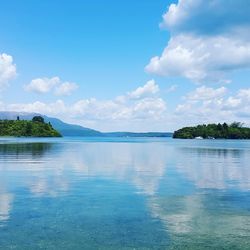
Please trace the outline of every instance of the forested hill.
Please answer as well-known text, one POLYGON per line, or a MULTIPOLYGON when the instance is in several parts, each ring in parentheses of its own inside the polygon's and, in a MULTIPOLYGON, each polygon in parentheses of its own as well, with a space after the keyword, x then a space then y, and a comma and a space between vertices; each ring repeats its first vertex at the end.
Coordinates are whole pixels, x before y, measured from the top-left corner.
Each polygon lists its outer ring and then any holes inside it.
POLYGON ((221 124, 217 124, 199 125, 195 127, 185 127, 174 132, 173 137, 173 138, 188 139, 193 139, 197 137, 201 137, 205 139, 209 138, 222 139, 250 139, 250 128, 242 126, 244 125, 238 122, 235 122, 229 125, 226 123, 221 124))
POLYGON ((22 137, 20 136, 29 137, 61 137, 60 133, 54 129, 50 123, 45 123, 43 118, 39 116, 35 116, 31 121, 25 120, 20 120, 18 116, 16 120, 0 120, 0 136, 9 136, 22 137))

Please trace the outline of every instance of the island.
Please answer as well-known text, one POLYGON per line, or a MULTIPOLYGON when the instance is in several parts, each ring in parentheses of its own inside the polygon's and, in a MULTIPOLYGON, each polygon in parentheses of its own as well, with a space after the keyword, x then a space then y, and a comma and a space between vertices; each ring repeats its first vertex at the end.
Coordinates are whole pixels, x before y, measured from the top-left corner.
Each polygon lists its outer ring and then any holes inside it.
POLYGON ((246 127, 244 127, 242 123, 238 122, 234 122, 231 124, 223 123, 222 125, 221 123, 215 124, 209 124, 205 125, 205 124, 192 127, 185 127, 178 130, 174 132, 173 137, 173 138, 186 139, 250 139, 250 128, 246 127))
POLYGON ((0 136, 4 136, 23 137, 60 137, 62 136, 58 131, 53 128, 50 122, 48 123, 45 122, 43 117, 39 116, 35 116, 30 120, 20 120, 19 115, 16 120, 0 120, 0 136))

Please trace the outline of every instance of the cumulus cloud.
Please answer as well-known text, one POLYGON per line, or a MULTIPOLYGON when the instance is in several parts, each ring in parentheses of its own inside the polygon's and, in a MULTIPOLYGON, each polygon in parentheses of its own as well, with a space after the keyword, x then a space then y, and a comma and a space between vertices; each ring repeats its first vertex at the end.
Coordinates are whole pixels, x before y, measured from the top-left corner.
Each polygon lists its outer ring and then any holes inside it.
POLYGON ((71 109, 76 116, 80 114, 81 116, 93 119, 102 120, 108 119, 113 120, 124 120, 147 119, 152 119, 156 120, 160 118, 163 114, 166 108, 166 103, 160 98, 156 98, 149 97, 131 102, 120 103, 114 100, 100 101, 95 99, 81 100, 75 103, 71 109))
POLYGON ((171 33, 171 37, 162 55, 153 57, 145 68, 147 72, 165 76, 181 76, 189 79, 194 82, 223 81, 229 81, 226 78, 227 73, 237 69, 250 68, 250 39, 248 30, 250 26, 250 10, 248 6, 248 1, 244 0, 235 1, 215 0, 202 1, 200 0, 179 0, 178 4, 172 4, 164 15, 161 26, 169 29, 171 33))
POLYGON ((250 17, 249 0, 205 0, 207 1, 199 0, 179 0, 177 4, 171 4, 166 12, 163 16, 163 20, 159 27, 165 28, 169 30, 174 33, 177 32, 193 32, 201 34, 216 34, 223 32, 227 32, 231 30, 235 27, 243 26, 249 26, 250 21, 250 17))
POLYGON ((166 93, 170 93, 176 91, 176 90, 178 87, 178 85, 176 84, 174 84, 170 86, 166 91, 166 93))
POLYGON ((11 111, 16 110, 14 111, 21 112, 31 112, 45 114, 52 115, 56 115, 63 114, 70 111, 70 110, 67 109, 63 101, 61 100, 57 100, 56 102, 50 103, 46 103, 38 101, 36 101, 32 103, 17 103, 6 105, 2 104, 2 110, 11 111))
POLYGON ((62 82, 60 78, 56 76, 57 77, 47 78, 38 78, 34 79, 28 84, 24 86, 25 90, 28 91, 37 93, 42 94, 48 93, 52 91, 57 95, 69 95, 75 90, 79 87, 78 86, 76 83, 66 82, 62 82))
POLYGON ((64 101, 60 100, 50 103, 46 103, 38 101, 31 103, 19 103, 6 105, 0 102, 1 110, 13 110, 23 112, 34 112, 63 118, 65 117, 77 123, 82 122, 83 124, 97 122, 101 122, 101 127, 103 127, 103 123, 113 124, 116 122, 128 125, 128 124, 132 125, 134 122, 139 121, 141 126, 146 121, 150 124, 154 121, 158 121, 164 118, 166 107, 166 102, 161 98, 155 95, 159 90, 158 85, 153 81, 149 81, 143 86, 122 96, 109 100, 97 100, 96 98, 82 99, 70 104, 66 104, 64 101))
POLYGON ((224 87, 222 87, 215 89, 210 87, 202 86, 201 86, 194 91, 188 94, 187 95, 186 99, 190 101, 202 101, 214 99, 216 98, 220 98, 224 96, 227 91, 228 90, 224 87))
POLYGON ((216 88, 210 88, 202 86, 187 94, 184 98, 184 102, 176 106, 175 114, 182 119, 184 119, 193 123, 198 123, 217 122, 226 121, 231 122, 240 120, 250 124, 250 89, 239 89, 236 93, 229 95, 228 89, 224 87, 216 88))
POLYGON ((10 80, 16 77, 16 66, 17 65, 13 64, 13 60, 12 56, 8 55, 4 53, 2 54, 0 54, 0 89, 7 85, 9 81, 10 80))
POLYGON ((58 77, 54 77, 50 78, 41 78, 33 79, 29 84, 25 86, 25 90, 32 92, 41 93, 47 93, 51 91, 56 85, 60 83, 60 78, 58 77))
POLYGON ((128 96, 133 99, 138 99, 149 95, 156 94, 158 91, 159 93, 159 87, 156 83, 155 80, 151 79, 153 80, 148 81, 144 86, 140 87, 133 91, 128 93, 128 96))
POLYGON ((198 37, 191 34, 181 34, 171 38, 167 46, 164 50, 161 56, 153 57, 150 62, 146 67, 146 71, 164 76, 183 76, 195 82, 212 81, 218 81, 225 80, 225 74, 230 71, 233 70, 250 67, 250 41, 244 41, 239 38, 235 38, 233 39, 229 36, 198 37))
POLYGON ((75 83, 67 82, 65 82, 60 85, 56 87, 55 92, 56 95, 69 95, 78 88, 78 85, 75 83))

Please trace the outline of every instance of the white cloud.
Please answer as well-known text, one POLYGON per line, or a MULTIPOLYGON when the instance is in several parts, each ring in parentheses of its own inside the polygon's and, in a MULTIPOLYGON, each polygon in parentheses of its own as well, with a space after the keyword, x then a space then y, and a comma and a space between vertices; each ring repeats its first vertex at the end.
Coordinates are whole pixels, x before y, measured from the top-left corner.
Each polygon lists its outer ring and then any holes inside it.
POLYGON ((132 102, 128 101, 121 103, 115 100, 99 101, 93 98, 85 100, 81 100, 77 102, 70 108, 73 115, 77 117, 78 116, 85 117, 86 119, 101 120, 108 120, 112 121, 117 120, 130 120, 128 121, 136 120, 151 119, 155 120, 160 119, 166 109, 166 105, 165 101, 160 98, 151 97, 147 97, 139 100, 132 101, 132 102))
POLYGON ((62 114, 68 111, 65 106, 64 102, 61 100, 57 100, 56 102, 50 103, 45 103, 38 101, 31 103, 19 103, 6 105, 2 105, 2 110, 11 111, 30 112, 32 112, 44 114, 55 115, 62 114))
POLYGON ((176 90, 178 87, 178 85, 176 84, 172 85, 166 90, 166 93, 170 93, 176 91, 176 90))
POLYGON ((57 95, 69 95, 78 88, 78 85, 75 83, 67 82, 65 82, 63 83, 57 87, 56 86, 55 93, 57 95))
POLYGON ((168 10, 163 16, 163 20, 160 27, 169 29, 172 33, 179 32, 188 32, 190 31, 201 34, 212 34, 224 32, 227 32, 233 28, 243 26, 248 26, 250 22, 250 16, 249 1, 247 0, 228 1, 228 0, 179 0, 177 4, 171 4, 168 10))
POLYGON ((224 87, 222 87, 215 89, 210 87, 202 86, 196 89, 196 90, 192 92, 187 95, 187 100, 194 101, 202 101, 209 100, 217 98, 220 98, 224 96, 227 91, 228 90, 224 87))
POLYGON ((69 95, 78 88, 78 85, 76 83, 66 82, 62 82, 60 78, 56 76, 57 77, 47 78, 40 78, 34 79, 28 84, 24 86, 25 90, 27 91, 34 92, 42 94, 48 93, 52 91, 57 95, 69 95))
POLYGON ((10 80, 16 77, 16 66, 17 65, 13 64, 13 60, 12 56, 8 55, 4 53, 2 54, 0 54, 0 89, 7 85, 9 81, 10 80))
POLYGON ((128 93, 128 96, 133 99, 138 99, 149 95, 156 94, 158 91, 159 93, 159 87, 156 83, 155 80, 151 79, 153 80, 148 81, 144 86, 140 87, 133 91, 128 93))
POLYGON ((171 37, 161 56, 154 56, 146 67, 147 72, 165 76, 182 76, 196 82, 216 81, 218 82, 229 81, 225 78, 227 73, 239 69, 246 68, 250 68, 250 41, 249 37, 250 17, 250 9, 246 6, 247 2, 243 0, 235 1, 224 1, 210 0, 206 1, 196 0, 179 0, 178 4, 172 4, 164 16, 161 26, 165 27, 171 31, 171 37), (234 10, 237 9, 237 14, 234 10))
POLYGON ((120 107, 117 111, 113 113, 112 118, 112 119, 117 120, 122 120, 126 119, 131 120, 140 120, 149 119, 158 120, 162 118, 166 109, 166 104, 164 100, 160 98, 144 98, 135 102, 130 105, 126 106, 128 105, 120 106, 120 107))
POLYGON ((100 101, 92 98, 90 99, 83 99, 69 105, 65 104, 62 100, 58 100, 52 103, 37 102, 31 103, 19 103, 7 105, 1 104, 2 110, 9 111, 32 112, 64 118, 78 124, 82 124, 86 126, 87 123, 100 125, 100 129, 105 129, 104 127, 109 123, 108 127, 111 127, 116 123, 116 125, 121 126, 130 125, 126 130, 130 130, 134 122, 139 121, 140 125, 139 129, 142 129, 146 122, 152 124, 152 121, 158 121, 164 118, 166 108, 166 104, 164 100, 160 98, 145 98, 131 102, 127 102, 122 104, 114 100, 100 101))
POLYGON ((164 100, 154 95, 160 90, 154 81, 149 81, 147 84, 132 91, 125 95, 109 100, 97 100, 96 98, 82 99, 70 104, 66 104, 63 100, 57 100, 56 102, 48 103, 37 101, 33 103, 19 103, 6 105, 2 103, 0 103, 2 110, 12 110, 26 112, 33 112, 64 118, 78 124, 80 123, 86 126, 86 124, 100 124, 100 129, 105 129, 104 126, 106 125, 111 127, 116 125, 117 127, 126 126, 127 130, 131 130, 135 123, 139 130, 143 129, 142 125, 148 124, 148 126, 152 124, 152 121, 158 121, 163 119, 166 111, 166 104, 164 100))
POLYGON ((239 121, 245 122, 246 124, 250 125, 250 89, 241 89, 234 94, 228 95, 228 91, 225 87, 217 88, 210 88, 204 86, 196 88, 196 90, 189 93, 184 97, 184 103, 177 105, 175 112, 176 116, 183 120, 190 122, 193 124, 197 123, 220 122, 224 121, 228 122, 239 121))
POLYGON ((230 96, 223 104, 223 110, 227 110, 232 113, 238 118, 243 119, 243 123, 244 121, 248 122, 249 125, 250 123, 250 88, 246 89, 241 89, 237 92, 236 96, 230 96))
POLYGON ((54 77, 50 78, 41 78, 33 79, 29 84, 25 86, 25 90, 32 92, 41 93, 47 93, 51 91, 56 85, 60 83, 60 78, 58 77, 54 77))
POLYGON ((171 38, 167 46, 160 57, 158 56, 152 58, 150 62, 146 67, 146 71, 164 76, 182 76, 195 82, 214 81, 228 81, 225 78, 225 74, 230 71, 242 68, 246 68, 250 67, 250 41, 244 41, 237 37, 223 36, 201 37, 191 34, 181 34, 171 38))

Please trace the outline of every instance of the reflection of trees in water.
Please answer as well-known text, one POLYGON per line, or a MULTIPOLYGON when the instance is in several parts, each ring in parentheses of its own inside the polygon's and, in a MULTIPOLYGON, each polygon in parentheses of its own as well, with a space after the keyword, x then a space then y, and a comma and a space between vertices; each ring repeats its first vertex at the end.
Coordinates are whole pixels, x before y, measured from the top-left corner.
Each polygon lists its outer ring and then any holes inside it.
POLYGON ((1 158, 5 157, 6 156, 16 156, 16 158, 19 158, 19 156, 29 155, 33 157, 31 158, 39 158, 43 156, 46 152, 50 151, 53 145, 52 143, 19 143, 15 144, 13 143, 11 144, 0 144, 0 154, 1 158))
POLYGON ((181 149, 180 147, 181 153, 194 154, 199 156, 203 156, 222 157, 227 157, 238 158, 242 156, 243 153, 244 155, 244 150, 238 149, 231 149, 213 148, 198 148, 182 147, 181 149))

